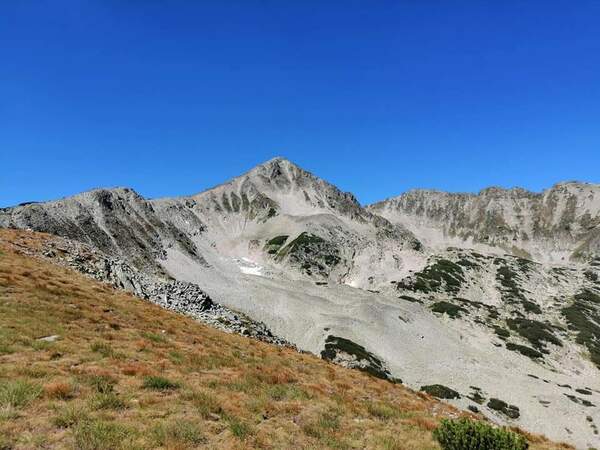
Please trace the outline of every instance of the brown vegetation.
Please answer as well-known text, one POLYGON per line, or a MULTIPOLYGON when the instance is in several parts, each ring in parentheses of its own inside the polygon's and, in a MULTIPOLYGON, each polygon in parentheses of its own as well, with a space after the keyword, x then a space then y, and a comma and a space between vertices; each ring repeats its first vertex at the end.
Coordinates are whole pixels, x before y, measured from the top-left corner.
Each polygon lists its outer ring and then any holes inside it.
MULTIPOLYGON (((79 274, 21 254, 20 249, 38 245, 46 235, 0 229, 0 448, 147 449, 151 448, 296 449, 349 448, 388 449, 438 449, 431 432, 442 418, 459 415, 458 411, 430 397, 364 374, 327 363, 319 358, 214 330, 197 322, 91 280, 79 274), (38 340, 54 334, 60 337, 52 343, 38 340)), ((528 435, 534 449, 561 448, 539 437, 528 435)))

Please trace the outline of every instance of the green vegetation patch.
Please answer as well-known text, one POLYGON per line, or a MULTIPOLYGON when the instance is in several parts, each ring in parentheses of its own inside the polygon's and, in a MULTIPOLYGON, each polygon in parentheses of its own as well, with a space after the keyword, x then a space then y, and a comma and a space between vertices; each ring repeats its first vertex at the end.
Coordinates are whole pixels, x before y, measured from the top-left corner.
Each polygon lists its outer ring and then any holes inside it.
POLYGON ((297 237, 282 248, 277 253, 277 258, 280 262, 284 257, 289 256, 291 262, 299 264, 302 270, 309 275, 318 274, 324 276, 328 275, 330 269, 338 265, 341 261, 339 249, 332 243, 314 234, 303 232, 297 237))
POLYGON ((241 440, 244 440, 254 434, 254 430, 251 425, 233 415, 226 415, 225 419, 229 427, 230 432, 237 438, 241 440))
POLYGON ((115 422, 106 421, 94 419, 81 421, 76 427, 73 432, 76 449, 83 450, 120 449, 132 448, 129 444, 135 433, 128 428, 115 422))
POLYGON ((181 385, 166 378, 159 376, 148 376, 144 378, 143 387, 147 389, 160 390, 171 390, 178 389, 181 385))
POLYGON ((545 343, 551 343, 558 346, 562 346, 562 342, 553 334, 551 326, 539 321, 523 318, 516 318, 512 319, 507 319, 507 324, 509 328, 515 331, 528 341, 538 350, 547 353, 545 343))
POLYGON ((399 298, 403 300, 415 303, 423 304, 423 301, 420 300, 414 297, 406 295, 401 295, 397 298, 399 298))
POLYGON ((510 405, 503 401, 499 399, 495 398, 491 398, 487 404, 488 408, 499 412, 510 418, 515 419, 519 417, 520 413, 519 408, 513 405, 510 405))
POLYGON ((486 398, 482 394, 480 389, 472 386, 472 392, 467 398, 481 405, 485 402, 486 398))
POLYGON ((541 314, 542 312, 541 308, 535 303, 528 300, 522 300, 521 303, 525 311, 528 312, 536 314, 541 314))
POLYGON ((463 267, 475 269, 479 268, 481 266, 475 262, 463 257, 463 258, 460 259, 455 263, 463 267))
POLYGON ((442 399, 456 399, 461 398, 460 394, 456 391, 446 386, 439 384, 434 384, 432 385, 426 385, 421 387, 420 390, 427 393, 432 396, 442 399))
POLYGON ((269 245, 277 245, 281 246, 282 245, 286 242, 289 237, 289 235, 279 235, 281 236, 277 236, 271 239, 266 243, 269 245))
POLYGON ((285 243, 289 237, 288 235, 282 235, 271 238, 265 245, 264 250, 269 254, 273 255, 278 253, 281 248, 285 243))
POLYGON ((510 332, 506 329, 499 326, 494 326, 494 333, 502 339, 507 339, 509 336, 510 338, 510 332))
POLYGON ((289 251, 293 251, 295 249, 310 245, 311 244, 316 244, 323 243, 326 241, 319 236, 306 232, 302 232, 300 235, 288 244, 289 251))
POLYGON ((462 313, 468 313, 468 310, 460 306, 452 304, 452 303, 444 301, 440 301, 435 303, 431 306, 431 310, 436 313, 444 313, 453 319, 462 317, 462 313))
POLYGON ((568 394, 563 394, 573 402, 582 405, 582 406, 591 407, 595 406, 593 403, 586 399, 585 399, 568 394))
POLYGON ((463 269, 460 265, 445 259, 440 259, 428 266, 422 271, 416 274, 416 279, 412 284, 411 289, 417 291, 427 293, 435 291, 439 292, 444 291, 455 294, 459 292, 462 285, 465 281, 463 269))
POLYGON ((517 301, 521 301, 526 300, 518 283, 520 279, 519 274, 513 270, 509 265, 502 265, 497 269, 496 280, 502 285, 502 299, 508 303, 513 303, 517 301))
POLYGON ((443 450, 526 450, 529 445, 524 437, 505 428, 496 428, 484 422, 471 420, 464 418, 452 420, 450 419, 442 419, 440 426, 433 431, 433 435, 440 445, 443 450))
POLYGON ((532 359, 542 358, 544 354, 530 347, 512 343, 508 342, 505 347, 509 350, 517 352, 532 359))
POLYGON ((40 396, 42 392, 42 388, 40 385, 21 380, 4 380, 0 382, 0 409, 20 408, 25 407, 40 396))
POLYGON ((584 275, 586 278, 588 280, 595 283, 599 281, 599 278, 597 273, 590 271, 586 271, 585 270, 584 275))
POLYGON ((207 442, 203 435, 200 427, 197 423, 185 420, 179 420, 166 423, 161 423, 154 428, 153 435, 155 443, 166 448, 183 448, 194 447, 207 442))
POLYGON ((512 419, 517 419, 521 414, 518 407, 514 405, 510 405, 504 401, 497 398, 491 398, 487 405, 487 407, 494 410, 499 412, 512 419))
POLYGON ((344 353, 353 356, 357 362, 363 362, 362 364, 358 364, 354 367, 375 377, 396 382, 401 380, 395 380, 379 358, 369 352, 362 346, 348 339, 329 335, 326 340, 324 348, 321 353, 321 357, 326 360, 335 361, 339 353, 344 353))
POLYGON ((577 332, 576 342, 586 347, 590 354, 591 361, 600 369, 600 313, 599 309, 600 303, 600 296, 589 290, 585 290, 575 295, 573 304, 562 309, 562 313, 566 320, 571 330, 577 332))

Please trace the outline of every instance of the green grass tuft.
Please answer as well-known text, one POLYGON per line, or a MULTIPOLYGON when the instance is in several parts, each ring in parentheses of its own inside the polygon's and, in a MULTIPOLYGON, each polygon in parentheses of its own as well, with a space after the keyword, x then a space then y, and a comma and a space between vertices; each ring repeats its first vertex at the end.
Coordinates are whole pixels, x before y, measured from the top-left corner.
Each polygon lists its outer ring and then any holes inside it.
POLYGON ((20 380, 8 381, 4 380, 0 382, 0 408, 22 408, 27 406, 42 394, 43 388, 39 385, 20 380))
POLYGON ((180 384, 163 377, 159 376, 148 376, 144 378, 143 388, 147 389, 160 390, 174 390, 179 388, 180 384))

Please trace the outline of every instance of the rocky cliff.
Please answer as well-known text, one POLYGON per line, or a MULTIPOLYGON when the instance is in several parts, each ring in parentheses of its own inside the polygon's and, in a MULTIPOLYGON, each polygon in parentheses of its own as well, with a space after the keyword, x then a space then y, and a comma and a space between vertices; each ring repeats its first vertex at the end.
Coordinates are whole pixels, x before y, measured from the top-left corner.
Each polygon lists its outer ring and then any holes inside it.
POLYGON ((512 189, 490 188, 482 190, 479 194, 459 194, 425 190, 414 190, 401 195, 369 206, 368 210, 410 230, 420 239, 435 248, 451 246, 466 246, 484 250, 505 252, 542 261, 588 261, 600 252, 600 185, 571 182, 558 184, 540 193, 534 193, 518 188, 512 189))

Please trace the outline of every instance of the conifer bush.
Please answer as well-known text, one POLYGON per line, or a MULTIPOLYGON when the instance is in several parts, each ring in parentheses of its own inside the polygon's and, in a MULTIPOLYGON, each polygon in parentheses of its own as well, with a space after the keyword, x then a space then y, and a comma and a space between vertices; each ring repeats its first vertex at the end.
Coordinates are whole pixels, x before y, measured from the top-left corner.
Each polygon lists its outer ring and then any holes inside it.
POLYGON ((471 420, 463 418, 456 420, 451 420, 445 419, 441 421, 441 425, 433 431, 433 436, 439 443, 443 450, 526 450, 529 446, 525 438, 518 434, 503 428, 496 428, 484 422, 471 420))

